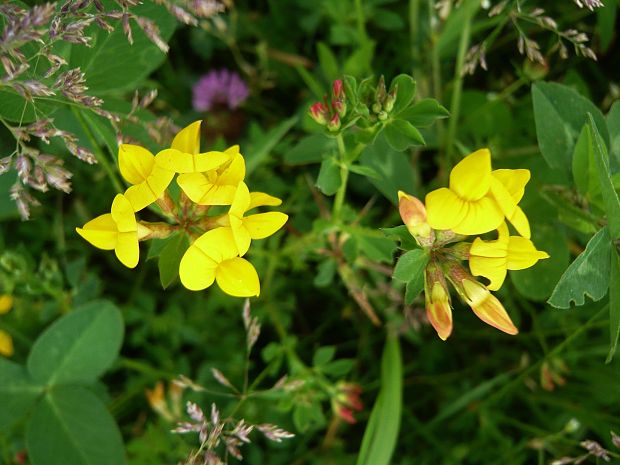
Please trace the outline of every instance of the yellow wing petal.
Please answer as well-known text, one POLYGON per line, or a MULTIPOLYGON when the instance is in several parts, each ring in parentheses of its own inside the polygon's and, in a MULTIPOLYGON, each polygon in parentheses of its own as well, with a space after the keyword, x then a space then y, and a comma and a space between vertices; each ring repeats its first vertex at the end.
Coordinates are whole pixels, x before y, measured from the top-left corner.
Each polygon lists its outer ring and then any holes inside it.
POLYGON ((139 259, 139 247, 138 243, 137 232, 122 232, 118 234, 118 240, 115 249, 115 253, 120 262, 128 268, 133 268, 137 266, 139 259))
POLYGON ((261 206, 278 206, 282 204, 282 200, 276 197, 267 194, 262 192, 250 192, 250 204, 248 210, 261 206))
POLYGON ((164 192, 168 187, 172 180, 175 174, 173 171, 167 169, 157 165, 156 164, 151 174, 146 181, 154 195, 155 195, 157 199, 162 196, 164 192))
POLYGON ((196 203, 203 205, 230 205, 233 201, 236 190, 237 185, 211 185, 211 187, 196 203))
POLYGON ((146 181, 130 187, 129 187, 124 194, 125 197, 129 202, 133 211, 138 212, 157 200, 157 198, 146 181))
POLYGON ((494 291, 500 289, 506 277, 507 272, 505 256, 493 258, 477 256, 470 256, 469 261, 470 272, 475 276, 482 276, 490 280, 490 284, 486 287, 490 290, 494 291))
POLYGON ((194 155, 200 153, 200 133, 201 121, 195 121, 181 130, 174 138, 170 148, 194 155))
POLYGON ((231 227, 231 231, 237 248, 237 255, 242 256, 246 254, 250 246, 251 242, 251 237, 249 233, 240 220, 236 218, 232 217, 230 220, 231 227))
POLYGON ((183 256, 180 263, 179 272, 180 281, 187 289, 196 291, 204 289, 212 285, 215 279, 215 270, 218 264, 203 253, 201 249, 194 245, 190 246, 183 256))
POLYGON ((119 167, 121 174, 126 181, 134 185, 144 181, 151 172, 154 164, 154 157, 151 152, 144 148, 136 145, 128 144, 122 144, 119 146, 118 159, 119 167))
POLYGON ((450 229, 462 222, 468 211, 467 203, 461 199, 453 192, 449 189, 445 188, 440 188, 427 194, 425 200, 426 206, 427 222, 433 229, 442 230, 450 229))
POLYGON ((462 221, 451 229, 458 234, 471 235, 476 235, 488 232, 498 228, 504 220, 504 215, 495 201, 489 197, 484 197, 477 201, 467 202, 468 210, 462 221))
POLYGON ((523 237, 515 236, 511 236, 508 244, 507 267, 511 270, 520 270, 528 268, 536 264, 538 260, 549 258, 549 255, 543 251, 538 251, 530 240, 523 237))
POLYGON ((211 258, 214 262, 219 263, 223 261, 234 257, 238 255, 237 247, 230 227, 218 227, 203 234, 195 241, 193 245, 201 250, 207 257, 211 258))
POLYGON ((237 187, 230 207, 229 214, 235 216, 239 218, 243 218, 244 213, 249 209, 251 199, 248 187, 244 182, 240 182, 237 187))
POLYGON ((190 173, 194 172, 194 155, 175 149, 166 149, 157 153, 155 157, 155 163, 161 167, 176 173, 190 173))
POLYGON ((258 296, 260 293, 260 285, 258 275, 253 265, 243 258, 235 257, 219 264, 216 271, 216 280, 219 287, 227 294, 238 297, 247 297, 258 296))
POLYGON ((115 248, 117 241, 117 226, 111 214, 107 213, 108 214, 101 215, 85 224, 83 228, 76 228, 76 232, 87 241, 94 246, 100 249, 107 250, 112 250, 115 248))
POLYGON ((223 185, 232 185, 236 187, 240 182, 244 180, 245 174, 245 162, 243 157, 239 154, 238 154, 233 157, 229 166, 224 169, 218 177, 218 184, 223 185))
POLYGON ((500 181, 510 193, 515 203, 519 203, 524 194, 525 185, 529 182, 531 176, 529 170, 525 169, 499 169, 492 172, 493 177, 500 181))
POLYGON ((202 153, 195 155, 193 158, 194 165, 193 168, 195 172, 204 172, 212 170, 218 168, 225 163, 231 159, 230 155, 224 152, 214 151, 209 151, 211 152, 202 153))
POLYGON ((450 174, 450 189, 455 192, 458 196, 465 200, 472 201, 478 200, 487 194, 490 188, 491 178, 491 155, 489 149, 480 149, 461 160, 452 170, 450 174))
POLYGON ((212 189, 213 185, 206 176, 200 173, 190 173, 186 174, 182 174, 177 177, 177 183, 188 197, 195 203, 199 203, 206 194, 212 189))
POLYGON ((252 239, 262 239, 270 236, 282 228, 288 219, 288 215, 280 212, 268 212, 246 216, 243 220, 243 224, 252 239))
POLYGON ((520 235, 528 239, 531 237, 531 233, 528 219, 521 208, 517 206, 514 211, 511 217, 507 218, 510 222, 515 228, 520 235))
POLYGON ((122 194, 117 194, 113 201, 111 209, 111 214, 116 224, 119 233, 128 232, 133 232, 137 231, 137 225, 134 210, 129 200, 122 194))

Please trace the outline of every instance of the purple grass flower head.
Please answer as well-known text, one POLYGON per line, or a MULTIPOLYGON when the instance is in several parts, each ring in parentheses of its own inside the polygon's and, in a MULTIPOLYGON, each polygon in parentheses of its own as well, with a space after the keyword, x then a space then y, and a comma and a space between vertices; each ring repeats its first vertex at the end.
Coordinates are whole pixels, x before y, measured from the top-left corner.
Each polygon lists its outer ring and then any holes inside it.
POLYGON ((208 111, 217 106, 226 106, 231 110, 236 108, 248 97, 249 93, 248 87, 236 72, 225 69, 211 71, 203 76, 193 87, 193 106, 196 111, 208 111))

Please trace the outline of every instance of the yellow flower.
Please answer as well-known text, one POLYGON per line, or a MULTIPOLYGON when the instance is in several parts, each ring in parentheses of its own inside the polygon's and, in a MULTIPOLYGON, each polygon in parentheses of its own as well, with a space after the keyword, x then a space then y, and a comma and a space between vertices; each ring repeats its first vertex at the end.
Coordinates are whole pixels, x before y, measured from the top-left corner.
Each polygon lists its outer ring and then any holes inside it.
POLYGON ((437 265, 429 264, 427 267, 425 277, 425 305, 427 318, 441 339, 445 341, 450 336, 453 326, 449 290, 441 269, 437 265))
POLYGON ((156 156, 146 149, 137 145, 123 144, 119 148, 119 166, 121 174, 126 181, 133 185, 127 189, 124 195, 131 205, 134 212, 138 212, 161 197, 176 173, 162 165, 161 161, 170 157, 169 150, 161 152, 156 156))
POLYGON ((150 232, 147 228, 136 222, 134 211, 128 199, 123 194, 117 194, 112 202, 111 213, 101 215, 85 224, 83 228, 76 228, 77 233, 94 246, 104 250, 115 250, 115 254, 122 264, 133 269, 139 261, 138 239, 144 237, 150 232))
MULTIPOLYGON (((5 331, 0 329, 0 355, 7 357, 12 356, 14 352, 13 341, 11 336, 5 331)), ((8 294, 0 294, 0 314, 4 314, 8 313, 11 309, 13 305, 13 297, 8 294)))
POLYGON ((498 229, 498 239, 493 241, 486 241, 476 238, 472 244, 469 253, 469 265, 473 276, 484 276, 490 280, 490 284, 486 287, 490 290, 497 290, 502 286, 508 270, 521 270, 533 266, 538 260, 550 258, 546 252, 537 250, 531 240, 518 236, 510 236, 506 224, 502 223, 498 229))
POLYGON ((449 188, 440 188, 429 193, 426 197, 427 221, 432 228, 438 230, 451 230, 458 234, 471 235, 481 234, 497 229, 506 217, 524 237, 530 238, 529 224, 523 212, 517 205, 523 195, 524 187, 529 179, 529 170, 491 170, 491 155, 488 149, 480 149, 461 160, 451 171, 449 188))
POLYGON ((176 173, 186 173, 205 172, 217 168, 226 162, 230 160, 230 156, 226 153, 218 151, 211 151, 204 153, 200 153, 200 131, 201 121, 197 121, 180 130, 172 141, 171 148, 163 151, 158 154, 162 166, 176 173))
POLYGON ((272 212, 262 213, 244 216, 246 212, 253 208, 260 206, 269 205, 276 206, 281 204, 281 200, 263 193, 250 193, 246 184, 242 181, 238 186, 229 211, 228 216, 229 223, 235 243, 237 247, 239 256, 243 256, 250 247, 251 240, 263 239, 270 236, 276 232, 285 224, 288 219, 288 215, 280 212, 272 212))
POLYGON ((260 286, 256 269, 246 260, 239 257, 237 247, 230 228, 221 227, 208 231, 201 236, 191 245, 182 258, 180 265, 179 272, 181 283, 190 290, 202 290, 212 285, 215 280, 219 287, 227 294, 238 297, 245 297, 258 296, 260 292, 260 286))
POLYGON ((178 175, 177 182, 185 194, 195 203, 202 205, 230 205, 232 202, 239 183, 242 182, 245 176, 245 162, 242 155, 239 152, 239 146, 232 146, 224 152, 229 158, 229 162, 226 163, 219 168, 203 173, 190 173, 178 175))

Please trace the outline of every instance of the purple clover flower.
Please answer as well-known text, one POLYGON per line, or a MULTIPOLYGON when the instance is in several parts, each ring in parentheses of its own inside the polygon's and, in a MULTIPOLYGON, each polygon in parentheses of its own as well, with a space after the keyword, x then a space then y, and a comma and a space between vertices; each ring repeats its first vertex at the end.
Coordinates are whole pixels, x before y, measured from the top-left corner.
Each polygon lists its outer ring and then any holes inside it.
POLYGON ((211 71, 203 76, 193 87, 193 106, 196 111, 210 111, 214 106, 221 105, 227 106, 231 110, 236 108, 248 97, 249 93, 248 87, 236 72, 225 69, 211 71))

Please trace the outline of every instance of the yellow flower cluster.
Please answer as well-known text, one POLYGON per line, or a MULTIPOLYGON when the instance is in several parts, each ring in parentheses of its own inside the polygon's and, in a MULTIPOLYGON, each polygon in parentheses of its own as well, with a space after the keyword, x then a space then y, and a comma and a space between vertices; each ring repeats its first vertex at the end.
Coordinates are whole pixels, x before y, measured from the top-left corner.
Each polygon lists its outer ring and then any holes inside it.
POLYGON ((425 292, 427 316, 441 339, 445 340, 452 333, 452 313, 447 280, 451 283, 458 293, 481 320, 509 334, 517 334, 517 330, 500 301, 489 292, 497 290, 501 287, 509 270, 520 270, 533 266, 538 260, 548 258, 548 253, 537 250, 530 238, 530 224, 523 211, 518 205, 524 194, 525 186, 531 177, 528 169, 510 169, 492 170, 490 150, 482 149, 467 156, 453 168, 450 174, 449 188, 441 188, 428 193, 424 204, 416 198, 399 192, 399 210, 403 221, 420 246, 429 251, 430 259, 425 272, 425 292), (478 237, 470 244, 462 242, 467 236, 487 233, 497 229, 498 236, 497 240, 485 241, 478 237), (482 276, 490 281, 486 286, 477 281, 473 276, 482 276), (506 221, 513 225, 519 236, 511 236, 506 221), (468 259, 470 272, 464 269, 459 262, 463 259, 468 259))
POLYGON ((119 147, 118 163, 121 174, 131 186, 122 194, 115 195, 110 212, 95 218, 75 231, 97 248, 114 251, 121 263, 132 269, 139 261, 139 241, 155 237, 164 237, 178 230, 195 239, 181 259, 179 274, 181 282, 189 290, 202 290, 216 282, 223 291, 231 295, 241 297, 258 296, 261 290, 256 269, 243 257, 249 249, 251 240, 262 239, 274 234, 286 223, 288 216, 280 211, 246 215, 248 211, 260 206, 278 206, 282 200, 261 192, 250 192, 245 182, 245 161, 237 145, 222 151, 200 152, 200 131, 201 121, 197 121, 182 129, 175 137, 170 147, 154 155, 146 149, 136 145, 124 144, 119 147), (156 202, 176 221, 177 225, 164 225, 137 220, 135 213, 156 202), (176 208, 167 190, 175 176, 182 192, 180 202, 185 208, 176 208), (210 206, 229 206, 228 213, 208 217, 210 206))

